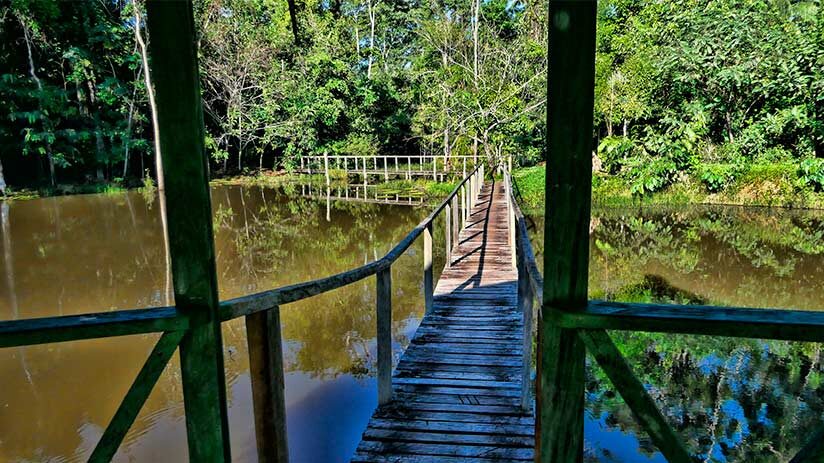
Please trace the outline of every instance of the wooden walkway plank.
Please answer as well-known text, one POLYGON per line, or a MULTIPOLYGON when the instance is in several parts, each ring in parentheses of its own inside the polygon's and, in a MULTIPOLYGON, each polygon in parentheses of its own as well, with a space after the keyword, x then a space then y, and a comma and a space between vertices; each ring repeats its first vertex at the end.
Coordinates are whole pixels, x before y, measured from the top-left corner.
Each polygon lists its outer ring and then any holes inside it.
POLYGON ((512 251, 510 247, 508 211, 503 185, 486 182, 464 228, 459 234, 452 249, 451 265, 445 268, 434 290, 430 309, 423 319, 406 351, 401 357, 392 377, 393 393, 390 402, 376 409, 351 462, 479 463, 532 461, 534 453, 534 416, 520 407, 520 396, 523 367, 523 317, 517 308, 517 274, 512 265, 512 251))

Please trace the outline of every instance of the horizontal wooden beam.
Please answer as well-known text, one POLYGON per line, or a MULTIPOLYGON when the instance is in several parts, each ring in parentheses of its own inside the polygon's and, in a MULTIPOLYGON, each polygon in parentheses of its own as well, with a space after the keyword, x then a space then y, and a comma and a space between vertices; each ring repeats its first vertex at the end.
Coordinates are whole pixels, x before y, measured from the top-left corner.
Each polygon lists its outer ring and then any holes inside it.
POLYGON ((109 337, 158 332, 186 330, 189 326, 189 320, 173 307, 160 307, 155 308, 115 311, 111 312, 5 321, 0 322, 0 348, 109 337))
POLYGON ((683 305, 628 303, 598 301, 589 301, 585 310, 573 312, 558 310, 552 312, 553 321, 563 328, 599 329, 656 332, 781 340, 816 342, 824 342, 824 312, 792 310, 683 305))

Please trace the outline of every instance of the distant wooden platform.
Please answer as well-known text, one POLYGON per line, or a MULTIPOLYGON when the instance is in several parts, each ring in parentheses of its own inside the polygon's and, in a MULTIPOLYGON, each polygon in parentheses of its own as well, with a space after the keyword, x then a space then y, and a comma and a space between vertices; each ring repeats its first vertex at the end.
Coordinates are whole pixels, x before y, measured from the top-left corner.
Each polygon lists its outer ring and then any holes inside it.
POLYGON ((452 253, 452 265, 443 271, 435 291, 433 309, 423 319, 409 347, 402 356, 392 377, 393 391, 392 401, 376 410, 351 462, 412 462, 427 463, 533 461, 534 419, 531 412, 524 412, 520 407, 523 331, 522 315, 517 311, 517 277, 508 240, 507 204, 503 185, 487 182, 452 253))

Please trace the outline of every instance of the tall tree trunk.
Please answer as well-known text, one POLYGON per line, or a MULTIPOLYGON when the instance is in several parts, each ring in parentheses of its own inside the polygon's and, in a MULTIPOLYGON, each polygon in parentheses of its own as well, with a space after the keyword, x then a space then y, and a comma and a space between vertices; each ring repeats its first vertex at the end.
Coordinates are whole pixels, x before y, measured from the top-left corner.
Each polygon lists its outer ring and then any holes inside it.
MULTIPOLYGON (((39 91, 38 100, 38 105, 42 112, 42 104, 40 101, 43 89, 41 80, 40 80, 35 71, 35 67, 33 57, 30 32, 28 26, 21 16, 17 18, 24 32, 24 38, 27 50, 27 54, 30 77, 34 80, 39 91)), ((48 162, 50 179, 50 183, 53 188, 56 184, 54 159, 51 151, 51 147, 47 144, 46 149, 46 154, 48 162)))
POLYGON ((134 5, 135 18, 134 25, 134 33, 142 63, 144 80, 150 107, 152 121, 154 144, 156 174, 157 180, 157 187, 160 192, 164 191, 165 185, 162 168, 162 155, 160 145, 159 123, 158 122, 156 101, 148 62, 147 51, 147 47, 140 30, 142 21, 139 5, 134 5))
POLYGON ((297 9, 296 0, 287 0, 290 17, 294 40, 294 44, 298 45, 301 43, 300 36, 300 32, 298 22, 298 14, 297 9))
POLYGON ((625 119, 623 121, 622 131, 622 135, 625 137, 629 136, 628 135, 628 121, 629 120, 625 119))
POLYGON ((368 8, 368 13, 370 24, 370 39, 369 54, 367 72, 367 78, 371 79, 374 51, 374 38, 375 34, 376 18, 376 13, 375 9, 378 3, 373 4, 373 0, 368 0, 367 6, 368 8))
POLYGON ((473 3, 473 29, 472 33, 473 39, 473 76, 475 88, 478 89, 479 71, 479 34, 480 0, 475 0, 473 3))
POLYGON ((7 186, 4 175, 2 163, 2 160, 0 160, 0 192, 4 197, 6 194, 6 190, 7 186))

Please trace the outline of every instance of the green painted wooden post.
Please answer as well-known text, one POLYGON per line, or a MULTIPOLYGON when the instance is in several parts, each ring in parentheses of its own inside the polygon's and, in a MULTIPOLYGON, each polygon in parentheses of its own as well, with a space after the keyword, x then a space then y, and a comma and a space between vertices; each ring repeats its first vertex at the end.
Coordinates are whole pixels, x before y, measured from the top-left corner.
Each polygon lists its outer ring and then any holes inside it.
POLYGON ((286 416, 280 312, 280 308, 276 306, 268 310, 253 313, 245 317, 251 380, 256 439, 259 462, 272 463, 288 463, 288 455, 286 424, 286 416))
POLYGON ((432 222, 426 224, 424 231, 424 249, 423 253, 424 261, 424 288, 425 310, 426 313, 430 313, 434 305, 433 266, 433 231, 432 222))
POLYGON ((218 311, 218 294, 207 162, 204 146, 204 132, 194 22, 191 2, 150 0, 147 4, 147 27, 153 46, 149 49, 156 93, 167 206, 168 230, 176 307, 190 318, 190 329, 179 344, 190 462, 231 462, 227 416, 221 328, 218 311))
POLYGON ((390 402, 392 391, 391 381, 392 359, 392 337, 391 332, 392 312, 391 267, 387 267, 376 274, 376 308, 377 338, 378 404, 383 405, 390 402))
POLYGON ((557 310, 576 311, 586 307, 589 248, 589 230, 591 199, 591 153, 593 145, 593 112, 596 0, 550 0, 548 14, 549 28, 548 65, 547 160, 546 179, 544 289, 542 314, 545 321, 542 326, 538 386, 540 391, 535 459, 542 462, 571 463, 582 461, 584 397, 584 345, 574 330, 560 328, 552 322, 552 312, 557 310))

